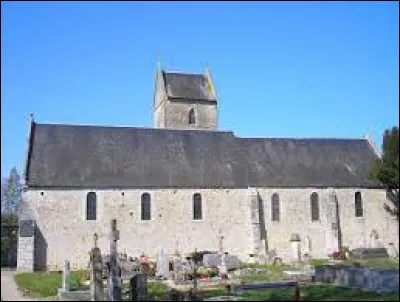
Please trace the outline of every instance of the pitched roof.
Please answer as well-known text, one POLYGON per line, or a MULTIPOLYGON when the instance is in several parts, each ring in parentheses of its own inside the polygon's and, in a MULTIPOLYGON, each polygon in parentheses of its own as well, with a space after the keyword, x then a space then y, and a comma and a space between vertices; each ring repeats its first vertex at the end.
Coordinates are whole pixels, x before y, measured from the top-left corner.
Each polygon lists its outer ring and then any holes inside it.
POLYGON ((204 75, 200 74, 187 74, 183 73, 163 72, 164 82, 165 82, 166 92, 168 97, 174 99, 206 100, 211 101, 215 101, 215 98, 212 92, 211 85, 208 78, 204 75))
POLYGON ((378 184, 368 179, 368 171, 376 156, 368 142, 363 139, 298 139, 276 138, 239 138, 234 136, 233 132, 222 132, 121 127, 33 124, 27 166, 27 185, 34 187, 114 187, 151 188, 180 187, 193 188, 302 187, 370 187, 378 184))

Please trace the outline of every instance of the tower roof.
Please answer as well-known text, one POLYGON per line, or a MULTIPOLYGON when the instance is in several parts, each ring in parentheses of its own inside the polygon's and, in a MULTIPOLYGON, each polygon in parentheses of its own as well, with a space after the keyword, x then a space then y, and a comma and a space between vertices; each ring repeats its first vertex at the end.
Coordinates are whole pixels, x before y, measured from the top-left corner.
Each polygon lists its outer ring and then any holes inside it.
POLYGON ((210 78, 205 75, 201 74, 192 74, 173 72, 169 72, 163 71, 163 76, 166 89, 166 93, 169 99, 176 99, 197 100, 216 101, 215 97, 213 92, 212 85, 210 78))

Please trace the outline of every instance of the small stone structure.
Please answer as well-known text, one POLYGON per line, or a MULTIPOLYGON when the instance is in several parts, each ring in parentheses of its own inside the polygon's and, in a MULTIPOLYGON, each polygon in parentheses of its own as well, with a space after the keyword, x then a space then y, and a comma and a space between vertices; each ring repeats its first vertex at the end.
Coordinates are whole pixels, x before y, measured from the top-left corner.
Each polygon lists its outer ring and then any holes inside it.
POLYGON ((294 261, 297 262, 301 261, 301 241, 300 236, 296 233, 292 233, 294 234, 291 234, 290 240, 292 248, 293 256, 292 256, 294 261))
POLYGON ((333 283, 337 285, 364 290, 379 292, 399 292, 399 270, 391 269, 381 269, 359 268, 347 268, 331 266, 324 266, 315 268, 315 282, 333 283))

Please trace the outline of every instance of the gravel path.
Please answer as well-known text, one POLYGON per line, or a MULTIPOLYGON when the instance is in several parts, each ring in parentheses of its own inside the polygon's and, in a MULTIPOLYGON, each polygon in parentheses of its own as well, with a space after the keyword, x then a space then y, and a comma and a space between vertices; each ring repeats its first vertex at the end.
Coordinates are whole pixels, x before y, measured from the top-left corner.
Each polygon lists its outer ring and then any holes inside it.
POLYGON ((28 298, 23 296, 17 288, 17 286, 14 280, 14 275, 17 273, 13 270, 1 270, 1 300, 4 301, 35 301, 35 299, 28 298))

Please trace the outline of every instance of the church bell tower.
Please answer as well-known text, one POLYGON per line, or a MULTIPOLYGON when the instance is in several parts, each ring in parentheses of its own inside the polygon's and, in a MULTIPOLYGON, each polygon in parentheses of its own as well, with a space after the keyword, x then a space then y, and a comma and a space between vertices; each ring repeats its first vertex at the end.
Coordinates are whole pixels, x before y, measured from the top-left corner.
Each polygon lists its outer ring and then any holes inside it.
POLYGON ((209 69, 207 67, 202 74, 198 74, 175 72, 169 72, 162 70, 161 65, 157 64, 156 81, 153 105, 153 122, 155 128, 197 130, 208 130, 213 131, 217 130, 217 102, 214 87, 209 69))

